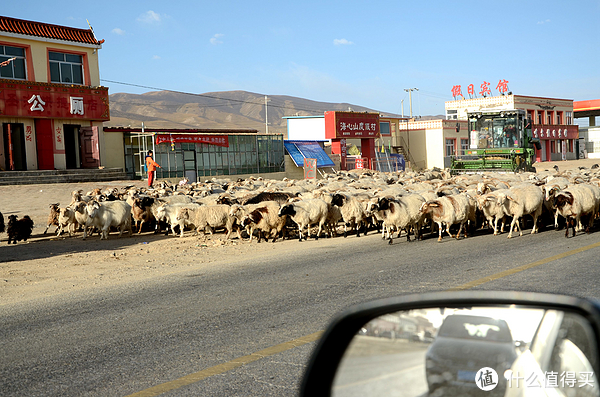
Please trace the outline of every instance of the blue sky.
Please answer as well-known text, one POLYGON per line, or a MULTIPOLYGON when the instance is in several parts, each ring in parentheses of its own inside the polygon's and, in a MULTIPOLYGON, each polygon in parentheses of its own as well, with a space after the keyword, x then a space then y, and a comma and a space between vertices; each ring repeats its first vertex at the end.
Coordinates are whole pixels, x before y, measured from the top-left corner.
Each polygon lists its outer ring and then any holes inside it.
MULTIPOLYGON (((516 94, 582 100, 600 98, 600 0, 588 1, 366 1, 208 1, 28 1, 3 3, 1 14, 6 16, 86 29, 89 20, 98 39, 106 39, 100 54, 101 79, 152 87, 195 93, 242 90, 268 95, 289 95, 324 102, 346 102, 400 115, 404 99, 404 114, 409 114, 408 88, 419 88, 413 95, 413 115, 444 114, 444 101, 452 100, 452 86, 461 85, 463 95, 467 96, 467 86, 473 83, 477 92, 484 81, 489 83, 493 96, 499 80, 508 80, 508 89, 516 94)), ((104 82, 111 92, 143 93, 151 90, 126 85, 104 82)))

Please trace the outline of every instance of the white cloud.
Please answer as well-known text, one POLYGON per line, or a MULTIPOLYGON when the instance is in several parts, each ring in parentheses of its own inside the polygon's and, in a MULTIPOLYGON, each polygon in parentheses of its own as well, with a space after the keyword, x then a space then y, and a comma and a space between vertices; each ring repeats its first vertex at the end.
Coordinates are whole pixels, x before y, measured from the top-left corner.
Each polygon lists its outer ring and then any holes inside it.
POLYGON ((157 60, 161 59, 161 57, 157 55, 154 55, 152 58, 152 59, 157 60))
POLYGON ((223 42, 219 39, 225 35, 223 34, 217 33, 219 34, 215 34, 210 40, 210 43, 213 45, 223 44, 223 42))
POLYGON ((333 44, 337 46, 340 45, 350 45, 354 44, 353 42, 349 41, 346 39, 334 39, 333 42, 333 44))
POLYGON ((151 10, 150 10, 145 13, 140 15, 137 19, 138 21, 146 23, 157 23, 161 22, 161 15, 151 10))
POLYGON ((543 21, 538 21, 537 23, 538 25, 542 25, 548 23, 552 22, 551 21, 550 19, 547 19, 543 21))
POLYGON ((118 35, 124 35, 125 33, 125 31, 119 28, 114 28, 112 31, 112 33, 114 33, 118 35))

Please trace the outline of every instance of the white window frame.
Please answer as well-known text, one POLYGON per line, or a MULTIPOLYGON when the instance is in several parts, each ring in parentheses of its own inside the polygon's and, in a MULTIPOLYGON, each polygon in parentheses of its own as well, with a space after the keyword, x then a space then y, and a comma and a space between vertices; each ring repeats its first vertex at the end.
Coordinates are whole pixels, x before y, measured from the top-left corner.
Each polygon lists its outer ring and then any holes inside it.
POLYGON ((51 72, 50 78, 52 83, 64 84, 85 85, 84 63, 84 59, 83 55, 79 54, 74 54, 66 52, 52 51, 48 51, 48 59, 49 65, 51 72), (65 81, 67 76, 63 76, 63 65, 69 65, 71 72, 71 79, 73 76, 73 66, 80 66, 81 78, 81 82, 65 81), (59 81, 53 80, 52 77, 52 64, 58 64, 59 81), (59 54, 65 56, 62 61, 50 59, 51 54, 59 54), (80 58, 81 62, 75 62, 66 60, 68 56, 76 56, 80 58))

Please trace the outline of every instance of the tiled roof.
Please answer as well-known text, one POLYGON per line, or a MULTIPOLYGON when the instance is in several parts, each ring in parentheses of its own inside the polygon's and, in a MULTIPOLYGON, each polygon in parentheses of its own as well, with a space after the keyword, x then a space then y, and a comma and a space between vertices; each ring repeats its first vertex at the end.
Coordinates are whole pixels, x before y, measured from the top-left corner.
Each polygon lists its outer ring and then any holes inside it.
POLYGON ((0 16, 0 32, 6 32, 53 39, 76 42, 97 45, 103 44, 104 40, 97 41, 91 29, 80 29, 31 21, 17 19, 8 17, 0 16))

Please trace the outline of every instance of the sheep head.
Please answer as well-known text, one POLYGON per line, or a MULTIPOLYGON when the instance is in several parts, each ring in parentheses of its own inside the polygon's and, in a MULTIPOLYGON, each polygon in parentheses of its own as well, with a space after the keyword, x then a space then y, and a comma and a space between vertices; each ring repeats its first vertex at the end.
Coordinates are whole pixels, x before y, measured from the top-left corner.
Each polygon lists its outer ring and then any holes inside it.
POLYGON ((278 213, 278 216, 281 217, 285 215, 294 216, 296 213, 296 211, 293 204, 286 204, 281 207, 278 213))
POLYGON ((345 195, 338 193, 337 193, 332 196, 332 200, 331 204, 335 205, 339 207, 343 206, 345 202, 347 199, 345 195))
POLYGON ((97 214, 100 207, 100 205, 99 203, 95 201, 91 201, 91 202, 87 204, 86 208, 89 218, 94 218, 97 214))
POLYGON ((179 220, 189 220, 190 217, 189 210, 190 212, 189 208, 184 208, 186 207, 182 208, 178 211, 176 219, 179 220))

